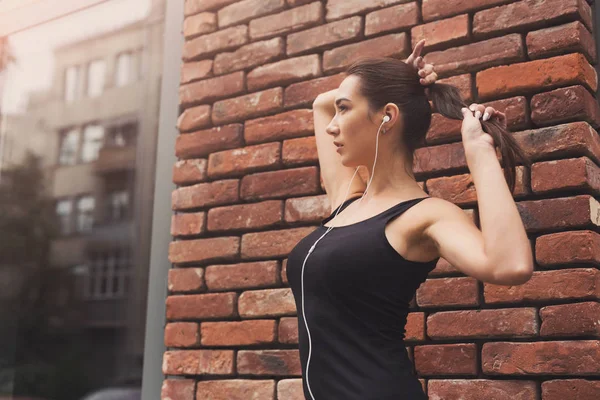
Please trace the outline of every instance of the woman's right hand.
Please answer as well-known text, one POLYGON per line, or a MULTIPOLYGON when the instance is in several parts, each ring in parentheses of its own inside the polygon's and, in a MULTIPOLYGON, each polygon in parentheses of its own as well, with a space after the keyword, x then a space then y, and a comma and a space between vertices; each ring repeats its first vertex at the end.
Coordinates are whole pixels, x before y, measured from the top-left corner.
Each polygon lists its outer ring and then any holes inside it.
POLYGON ((427 86, 433 84, 438 78, 437 74, 434 70, 434 65, 425 63, 421 54, 425 44, 426 40, 422 39, 416 44, 414 49, 410 56, 404 62, 412 66, 416 70, 418 70, 418 74, 420 77, 420 84, 427 86))

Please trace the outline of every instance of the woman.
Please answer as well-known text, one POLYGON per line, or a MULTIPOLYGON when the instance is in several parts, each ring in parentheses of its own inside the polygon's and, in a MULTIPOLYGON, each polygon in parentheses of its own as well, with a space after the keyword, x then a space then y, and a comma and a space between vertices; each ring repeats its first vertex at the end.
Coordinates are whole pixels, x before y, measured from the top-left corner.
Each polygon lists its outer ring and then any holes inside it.
POLYGON ((505 115, 490 107, 474 103, 467 109, 455 87, 434 82, 437 77, 431 64, 425 64, 420 54, 424 44, 421 40, 405 62, 389 58, 362 58, 349 67, 339 88, 319 95, 313 104, 315 132, 321 173, 332 210, 316 230, 300 241, 288 255, 287 276, 297 305, 299 341, 304 393, 307 400, 414 400, 427 398, 412 368, 403 339, 409 304, 417 289, 441 257, 465 274, 484 282, 506 285, 521 285, 531 277, 533 268, 531 247, 511 193, 514 189, 514 167, 517 159, 529 166, 526 156, 507 132, 505 115), (423 143, 430 124, 432 111, 426 91, 438 112, 447 117, 463 120, 461 130, 466 159, 477 190, 481 232, 460 207, 442 199, 430 197, 421 189, 412 172, 414 149, 423 143), (369 178, 367 185, 356 173, 360 165, 367 165, 369 178), (506 174, 502 172, 494 146, 499 146, 506 174))

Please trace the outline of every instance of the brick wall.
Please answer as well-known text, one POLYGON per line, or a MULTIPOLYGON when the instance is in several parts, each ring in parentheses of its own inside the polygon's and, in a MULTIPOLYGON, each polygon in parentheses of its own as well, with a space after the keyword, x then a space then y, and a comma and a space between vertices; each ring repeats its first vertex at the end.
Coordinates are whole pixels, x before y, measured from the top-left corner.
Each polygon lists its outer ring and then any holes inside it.
MULTIPOLYGON (((510 287, 485 284, 462 274, 442 259, 415 296, 407 325, 406 342, 418 376, 431 399, 591 400, 600 398, 600 271, 600 205, 594 197, 600 195, 600 111, 594 96, 597 88, 596 55, 591 5, 584 0, 328 0, 186 0, 183 31, 187 39, 182 52, 179 129, 173 178, 178 187, 172 194, 173 219, 165 339, 163 400, 229 399, 302 400, 295 304, 285 276, 286 256, 331 210, 320 179, 313 129, 311 105, 317 94, 339 86, 342 71, 358 56, 367 55, 405 58, 418 39, 427 38, 426 61, 433 63, 442 81, 458 85, 467 101, 484 102, 506 112, 510 129, 535 162, 531 171, 519 168, 515 198, 535 250, 535 273, 525 285, 510 287)), ((457 203, 477 221, 476 197, 460 140, 460 124, 435 114, 425 147, 417 149, 414 170, 429 194, 457 203)))

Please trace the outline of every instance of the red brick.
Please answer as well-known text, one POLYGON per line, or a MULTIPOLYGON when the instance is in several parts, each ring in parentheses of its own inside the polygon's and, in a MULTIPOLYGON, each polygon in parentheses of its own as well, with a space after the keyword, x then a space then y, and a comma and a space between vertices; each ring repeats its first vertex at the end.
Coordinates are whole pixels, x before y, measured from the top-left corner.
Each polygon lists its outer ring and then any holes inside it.
POLYGON ((165 327, 164 340, 165 347, 190 347, 198 345, 200 342, 199 326, 197 323, 187 322, 175 322, 171 323, 167 323, 165 327))
POLYGON ((566 53, 577 52, 585 54, 590 63, 595 64, 597 57, 594 39, 590 33, 581 22, 575 21, 559 26, 551 27, 528 33, 526 39, 528 54, 531 59, 545 58, 566 53))
POLYGON ((163 373, 169 375, 229 375, 233 374, 234 350, 176 350, 174 351, 168 351, 164 352, 162 369, 163 373))
POLYGON ((308 106, 312 108, 312 104, 318 95, 319 94, 339 87, 345 76, 342 72, 334 75, 315 79, 309 81, 292 84, 285 89, 284 100, 285 107, 308 106))
POLYGON ((545 301, 591 299, 600 299, 600 271, 590 268, 547 271, 534 271, 532 278, 524 284, 515 286, 494 285, 488 283, 484 283, 484 296, 486 304, 507 303, 517 303, 525 301, 545 301))
POLYGON ((290 56, 309 51, 315 52, 329 46, 339 45, 358 38, 361 33, 362 19, 361 15, 351 18, 308 29, 300 32, 292 33, 287 36, 287 55, 290 56))
POLYGON ((421 312, 410 312, 407 317, 407 323, 406 321, 404 340, 407 341, 422 341, 426 340, 425 331, 425 313, 421 312))
POLYGON ((538 400, 536 382, 532 381, 510 380, 474 379, 428 379, 428 394, 431 399, 458 400, 479 400, 483 399, 498 400, 503 399, 526 400, 538 400))
POLYGON ((182 63, 180 70, 180 83, 182 84, 190 82, 201 79, 204 79, 212 76, 213 60, 201 60, 201 61, 182 63))
POLYGON ((300 376, 302 372, 298 350, 240 350, 237 354, 237 374, 260 375, 268 375, 287 376, 291 375, 300 376))
POLYGON ((558 379, 556 380, 549 380, 542 382, 541 386, 542 392, 542 398, 545 400, 562 400, 566 399, 589 400, 595 400, 600 398, 600 381, 589 380, 585 379, 558 379))
POLYGON ((360 58, 365 57, 379 57, 406 58, 410 53, 410 49, 408 37, 405 32, 392 34, 343 46, 323 52, 323 71, 327 73, 338 72, 343 71, 355 61, 360 58))
POLYGON ((427 63, 431 63, 435 66, 435 70, 441 78, 443 77, 460 73, 476 71, 493 66, 512 63, 517 61, 521 61, 525 59, 525 51, 523 47, 521 35, 517 34, 513 34, 448 49, 447 50, 430 52, 424 58, 427 63))
POLYGON ((589 335, 593 336, 600 337, 600 325, 598 322, 600 319, 600 303, 596 302, 584 302, 582 303, 568 304, 543 307, 540 310, 540 316, 542 320, 540 334, 545 337, 568 336, 585 336, 589 335))
POLYGON ((279 330, 278 335, 279 342, 285 344, 298 344, 298 318, 294 317, 282 317, 278 326, 279 330))
POLYGON ((455 15, 478 10, 508 3, 515 0, 479 0, 475 1, 471 0, 452 0, 451 2, 447 0, 422 0, 422 12, 424 21, 430 21, 435 19, 439 19, 455 15))
POLYGON ((230 318, 236 316, 235 306, 237 294, 233 292, 227 293, 215 293, 179 295, 172 295, 167 297, 166 304, 166 316, 168 320, 204 320, 230 318))
POLYGON ((314 227, 300 227, 298 228, 243 234, 241 244, 242 248, 241 253, 243 259, 262 258, 285 257, 301 239, 312 231, 314 231, 314 227))
POLYGON ((248 43, 248 27, 245 25, 239 25, 201 36, 185 42, 183 48, 182 57, 183 61, 191 61, 197 58, 207 58, 214 55, 215 53, 234 49, 244 44, 248 43))
POLYGON ((300 109, 288 111, 283 113, 251 120, 245 121, 244 130, 244 140, 246 144, 253 144, 265 142, 270 142, 314 134, 313 113, 311 109, 300 109))
POLYGON ((331 206, 327 195, 317 195, 298 198, 293 198, 285 200, 285 221, 289 223, 300 222, 312 222, 317 223, 331 214, 331 206))
POLYGON ((561 232, 540 236, 536 238, 535 252, 537 264, 544 267, 563 266, 570 264, 591 264, 596 266, 600 266, 600 234, 589 230, 582 230, 580 231, 573 231, 561 232))
POLYGON ((442 344, 440 345, 429 345, 415 346, 414 351, 414 362, 415 368, 419 375, 423 376, 432 375, 477 375, 477 349, 475 344, 442 344))
POLYGON ((283 106, 283 89, 280 87, 270 89, 234 98, 218 101, 213 104, 212 115, 212 120, 215 125, 223 124, 261 116, 277 111, 283 106))
MULTIPOLYGON (((453 275, 460 272, 458 269, 453 266, 446 260, 442 257, 438 262, 433 270, 429 273, 428 277, 443 277, 451 274, 453 275)), ((474 214, 473 210, 469 210, 471 215, 474 214)), ((462 210, 465 211, 467 210, 462 210)))
POLYGON ((236 264, 212 265, 206 268, 205 278, 206 284, 210 291, 234 290, 241 289, 272 287, 278 285, 279 281, 279 270, 277 261, 263 261, 261 262, 253 262, 236 264))
POLYGON ((176 139, 176 143, 175 152, 177 157, 186 159, 200 157, 205 157, 216 151, 238 148, 244 145, 243 134, 243 125, 239 124, 232 124, 180 135, 176 139))
POLYGON ((186 106, 212 102, 216 100, 240 94, 245 91, 244 71, 240 71, 231 74, 205 80, 182 85, 179 88, 179 102, 181 106, 186 106))
POLYGON ((168 289, 172 292, 185 292, 202 291, 206 288, 204 280, 204 270, 201 268, 174 268, 168 270, 168 289))
POLYGON ((318 158, 316 145, 316 141, 314 136, 300 138, 287 140, 283 142, 282 151, 282 161, 285 166, 296 166, 318 161, 318 158))
POLYGON ((469 38, 469 17, 467 13, 450 18, 431 22, 426 24, 413 27, 411 31, 412 48, 422 39, 426 39, 426 44, 425 49, 430 50, 435 48, 439 48, 443 45, 455 45, 465 43, 469 38))
POLYGON ((592 340, 567 341, 523 343, 501 342, 483 344, 481 355, 483 373, 493 375, 518 375, 577 374, 598 374, 600 370, 600 363, 592 362, 600 356, 600 342, 592 340))
POLYGON ((326 20, 330 21, 346 17, 355 14, 360 14, 381 8, 391 6, 397 4, 409 2, 411 0, 373 0, 366 2, 363 0, 327 0, 327 7, 326 20))
POLYGON ((371 36, 376 34, 394 31, 402 31, 412 27, 419 23, 419 10, 417 2, 412 2, 407 4, 402 4, 395 6, 372 12, 366 15, 365 24, 365 36, 371 36))
POLYGON ((172 209, 179 211, 203 207, 227 204, 239 201, 239 194, 238 192, 239 180, 234 179, 206 183, 202 183, 191 186, 178 188, 172 194, 172 209))
POLYGON ((225 27, 246 22, 251 19, 282 10, 285 6, 285 0, 241 0, 227 6, 218 11, 219 28, 221 29, 225 27))
POLYGON ((432 115, 430 127, 427 133, 426 140, 428 144, 440 144, 446 142, 461 140, 461 134, 462 120, 456 120, 444 117, 444 116, 438 113, 433 113, 432 115))
POLYGON ((286 0, 287 3, 289 7, 296 7, 310 3, 315 0, 286 0))
POLYGON ((427 317, 427 332, 429 337, 434 340, 445 339, 467 339, 508 337, 512 338, 537 336, 538 332, 537 313, 535 308, 511 308, 494 310, 475 310, 436 312, 427 317))
POLYGON ((253 230, 273 227, 281 222, 283 217, 282 212, 283 204, 283 200, 268 200, 257 203, 253 203, 211 208, 208 213, 208 230, 212 232, 216 231, 247 230, 253 230))
POLYGON ((464 74, 449 77, 448 78, 438 79, 437 82, 442 83, 453 85, 459 89, 461 96, 464 101, 471 101, 473 97, 472 96, 472 88, 473 80, 471 74, 464 74))
POLYGON ((218 29, 217 24, 217 17, 215 13, 205 12, 195 15, 189 16, 184 19, 183 26, 183 33, 186 39, 192 39, 198 36, 216 31, 218 29))
POLYGON ((260 318, 296 315, 296 308, 291 289, 287 288, 269 289, 245 291, 240 295, 238 302, 238 309, 239 313, 242 318, 260 318))
POLYGON ((253 397, 256 399, 275 399, 272 397, 275 390, 275 381, 271 380, 241 379, 232 379, 226 380, 220 379, 216 380, 199 381, 197 385, 197 391, 196 400, 203 400, 207 399, 214 400, 245 400, 253 397))
POLYGON ((285 55, 285 43, 282 38, 277 37, 272 39, 268 40, 251 43, 241 47, 232 52, 225 52, 216 55, 213 68, 216 75, 219 75, 238 70, 254 67, 277 59, 285 55))
POLYGON ((194 400, 195 386, 195 381, 190 379, 164 379, 161 389, 161 400, 194 400))
POLYGON ((202 182, 207 180, 207 159, 191 159, 189 160, 180 160, 174 163, 172 174, 172 179, 175 184, 180 185, 187 185, 202 182))
POLYGON ((545 199, 543 200, 521 201, 516 203, 522 220, 527 231, 531 233, 553 229, 551 230, 582 228, 593 226, 598 226, 600 223, 598 212, 600 205, 594 198, 588 195, 581 195, 572 197, 545 199))
POLYGON ((271 15, 265 17, 254 19, 249 23, 249 33, 252 40, 268 38, 277 35, 288 34, 300 30, 309 28, 318 24, 323 20, 324 13, 322 3, 315 1, 310 4, 303 6, 290 9, 277 14, 271 15))
POLYGON ((458 170, 465 169, 467 165, 462 142, 446 144, 437 146, 433 146, 418 148, 415 152, 413 166, 413 170, 416 174, 421 173, 443 172, 450 173, 458 172, 458 170))
POLYGON ((591 8, 585 1, 577 0, 525 0, 522 1, 486 10, 475 13, 473 20, 473 26, 472 30, 474 35, 489 34, 496 34, 513 31, 517 29, 522 30, 526 29, 530 30, 548 26, 560 21, 581 19, 591 30, 592 24, 592 19, 591 8))
POLYGON ((199 129, 208 128, 211 124, 211 105, 201 105, 199 106, 193 107, 185 109, 181 115, 178 118, 176 126, 181 132, 190 131, 195 129, 199 129))
POLYGON ((519 94, 527 94, 533 92, 538 92, 545 89, 552 89, 562 86, 577 84, 582 84, 595 92, 597 85, 597 76, 596 72, 583 55, 578 53, 567 55, 498 67, 488 69, 477 73, 476 82, 480 100, 485 100, 497 97, 519 94), (514 78, 519 75, 519 79, 514 78))
POLYGON ((579 157, 581 158, 548 161, 533 164, 532 169, 532 188, 535 193, 548 193, 560 191, 564 192, 573 190, 582 191, 588 193, 600 193, 600 168, 587 157, 579 157))
POLYGON ((171 236, 182 236, 197 235, 205 232, 206 229, 204 219, 205 221, 205 212, 200 212, 196 213, 180 213, 172 216, 171 229, 171 236))
POLYGON ((527 99, 523 96, 519 96, 510 98, 483 103, 487 106, 493 107, 495 109, 506 114, 508 129, 513 131, 525 128, 530 126, 530 120, 527 99))
POLYGON ((240 0, 185 0, 184 9, 184 15, 186 16, 194 14, 205 11, 211 11, 225 6, 240 0))
POLYGON ((276 339, 276 320, 249 320, 247 321, 209 322, 203 322, 201 326, 202 346, 239 346, 252 345, 273 344, 276 339))
POLYGON ((245 174, 264 170, 277 168, 281 166, 281 143, 277 142, 273 143, 266 143, 213 153, 209 155, 208 162, 208 176, 213 179, 228 177, 239 177, 245 174))
POLYGON ((322 75, 320 57, 316 54, 287 59, 270 64, 266 64, 258 67, 249 72, 247 78, 247 86, 249 91, 254 91, 277 85, 284 86, 295 82, 320 76, 322 75))
POLYGON ((317 194, 319 190, 318 183, 319 176, 318 168, 314 167, 306 167, 266 172, 262 172, 244 176, 241 181, 240 190, 241 197, 245 200, 261 200, 265 199, 317 194))
POLYGON ((576 85, 547 92, 534 95, 531 100, 532 120, 537 125, 547 125, 578 120, 582 120, 586 121, 595 127, 600 127, 600 107, 597 101, 591 93, 584 86, 576 85))
POLYGON ((173 263, 178 264, 192 262, 209 262, 231 260, 235 259, 239 252, 239 237, 219 237, 217 238, 210 238, 191 240, 182 240, 170 243, 169 250, 169 260, 173 263))
POLYGON ((478 296, 479 289, 479 285, 477 280, 471 277, 457 277, 455 278, 448 278, 428 279, 416 290, 416 298, 418 306, 423 308, 428 307, 476 306, 480 304, 478 296))

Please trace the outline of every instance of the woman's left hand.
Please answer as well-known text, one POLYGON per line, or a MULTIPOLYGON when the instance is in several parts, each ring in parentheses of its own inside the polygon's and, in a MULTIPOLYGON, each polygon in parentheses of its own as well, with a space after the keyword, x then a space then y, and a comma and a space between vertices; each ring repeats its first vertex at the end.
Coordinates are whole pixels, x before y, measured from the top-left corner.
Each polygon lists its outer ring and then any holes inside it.
POLYGON ((472 146, 479 147, 490 148, 495 151, 494 142, 492 136, 484 132, 480 120, 486 121, 492 118, 496 118, 506 129, 506 115, 503 113, 496 110, 492 107, 487 107, 481 104, 473 103, 468 108, 462 108, 463 118, 461 129, 462 139, 464 147, 468 148, 472 146))

